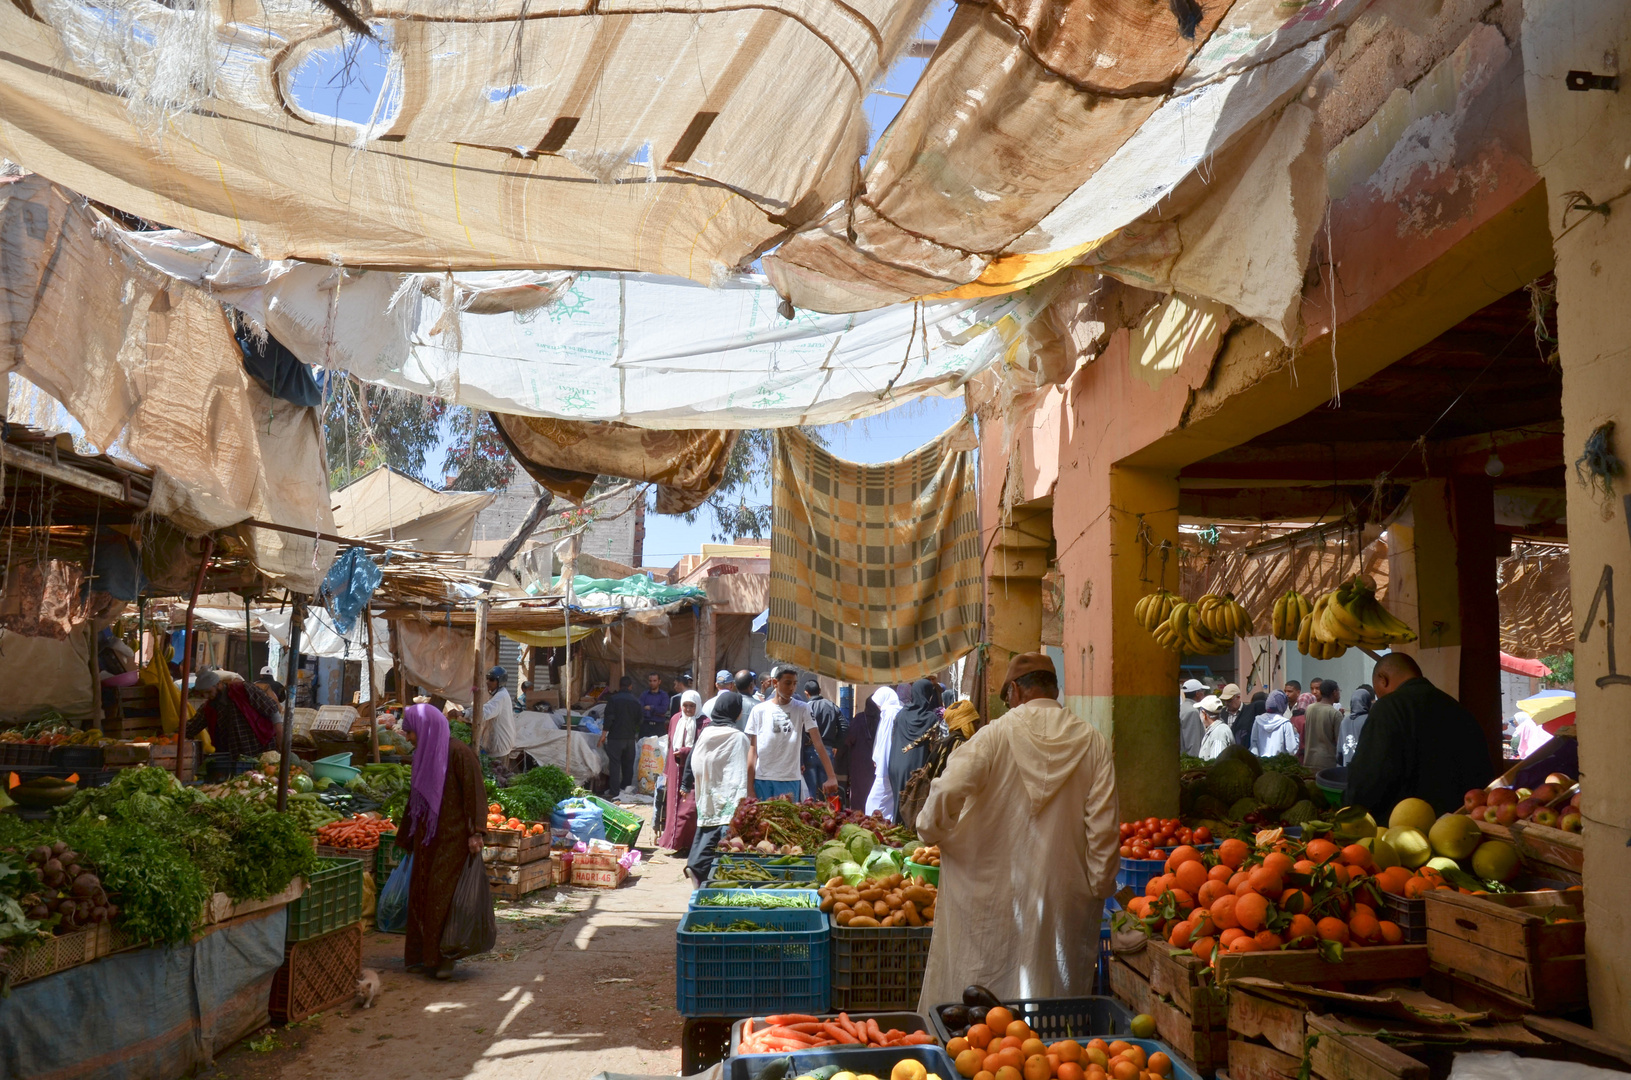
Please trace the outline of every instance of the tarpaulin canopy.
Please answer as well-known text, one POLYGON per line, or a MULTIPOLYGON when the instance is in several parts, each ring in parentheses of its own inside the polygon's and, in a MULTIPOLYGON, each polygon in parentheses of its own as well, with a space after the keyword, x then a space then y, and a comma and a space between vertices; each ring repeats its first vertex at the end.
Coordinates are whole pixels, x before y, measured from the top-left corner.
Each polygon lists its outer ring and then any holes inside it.
POLYGON ((1539 660, 1518 658, 1502 650, 1499 662, 1501 671, 1538 678, 1542 678, 1551 674, 1551 668, 1539 660))
POLYGON ((1145 287, 1169 287, 1229 304, 1283 334, 1294 317, 1309 243, 1325 202, 1323 150, 1311 109, 1295 102, 1344 28, 1371 0, 1289 4, 1276 0, 1212 0, 1200 5, 1167 5, 1139 0, 994 0, 958 6, 925 73, 866 163, 861 192, 764 258, 771 280, 795 305, 823 311, 859 310, 972 284, 967 293, 1008 290, 1082 259, 1145 287), (1194 10, 1194 26, 1173 17, 1186 6, 1194 10))
POLYGON ((178 230, 132 232, 105 221, 100 233, 144 270, 203 290, 236 308, 309 363, 346 370, 361 379, 504 414, 620 422, 653 429, 737 429, 840 422, 885 411, 914 395, 957 392, 966 380, 1012 350, 1058 289, 1054 282, 997 297, 903 305, 851 315, 780 314, 780 297, 758 276, 736 276, 710 287, 679 279, 633 274, 464 273, 454 277, 346 271, 327 265, 268 262, 178 230))
MULTIPOLYGON (((364 661, 367 655, 367 630, 359 623, 353 626, 348 634, 341 634, 334 625, 332 615, 320 608, 309 606, 302 629, 300 649, 302 655, 338 659, 364 661)), ((256 620, 279 647, 286 648, 289 642, 290 613, 286 610, 259 609, 254 612, 256 620)), ((394 665, 389 645, 389 624, 383 618, 373 617, 374 663, 379 678, 394 665)), ((236 614, 237 622, 233 624, 231 612, 220 611, 218 617, 213 611, 209 619, 227 630, 243 629, 242 612, 236 614)), ((199 609, 201 616, 206 609, 199 609)))
POLYGON ((494 492, 441 492, 387 466, 380 466, 332 493, 331 500, 335 529, 346 538, 378 540, 426 551, 466 554, 470 551, 476 518, 497 498, 494 492))
MULTIPOLYGON (((220 306, 195 289, 136 275, 95 233, 97 219, 81 200, 35 175, 0 183, 0 343, 0 373, 17 372, 58 400, 82 426, 86 439, 102 449, 113 447, 154 469, 147 509, 196 536, 253 519, 334 535, 318 411, 275 399, 245 372, 238 343, 220 306)), ((336 546, 283 531, 245 527, 257 569, 291 591, 314 592, 333 558, 336 546)))
POLYGON ((565 646, 569 641, 575 643, 592 634, 603 630, 599 625, 580 625, 567 629, 563 627, 555 630, 537 631, 515 630, 506 629, 499 631, 503 636, 520 644, 540 648, 557 648, 565 646))
POLYGON ((848 196, 866 143, 865 97, 914 35, 927 1, 854 0, 825 4, 706 0, 664 7, 644 0, 601 0, 592 6, 520 0, 378 0, 363 6, 384 55, 379 105, 364 125, 318 115, 300 104, 295 75, 315 55, 357 48, 327 7, 313 3, 237 4, 224 0, 171 5, 134 0, 40 0, 0 6, 0 153, 114 206, 269 255, 374 266, 614 268, 662 273, 703 281, 747 261, 785 231, 848 196))
POLYGON ((738 433, 727 430, 654 431, 614 422, 594 421, 582 422, 491 413, 495 427, 517 461, 533 479, 553 493, 580 505, 599 476, 608 475, 657 484, 656 513, 669 515, 685 513, 701 505, 722 481, 738 433))

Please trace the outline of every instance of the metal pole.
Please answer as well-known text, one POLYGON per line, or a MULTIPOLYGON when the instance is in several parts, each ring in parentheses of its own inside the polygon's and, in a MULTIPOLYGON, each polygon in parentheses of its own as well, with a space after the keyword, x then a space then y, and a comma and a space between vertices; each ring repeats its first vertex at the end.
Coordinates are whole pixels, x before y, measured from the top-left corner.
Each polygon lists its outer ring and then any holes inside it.
POLYGON ((571 659, 571 639, 570 606, 563 602, 564 630, 564 662, 562 666, 562 698, 565 705, 567 721, 566 728, 569 736, 568 743, 568 752, 570 761, 570 737, 573 729, 572 716, 572 703, 571 686, 572 682, 571 659))
POLYGON ((244 595, 245 606, 246 658, 245 683, 253 683, 252 623, 251 604, 250 597, 246 591, 244 595))
POLYGON ((374 635, 371 610, 365 608, 362 614, 365 621, 366 637, 367 668, 370 690, 370 710, 371 714, 370 733, 371 760, 374 764, 379 762, 378 715, 381 700, 375 672, 374 647, 374 635))
POLYGON ((286 810, 292 752, 293 728, 293 715, 300 665, 300 637, 305 614, 304 595, 294 594, 290 624, 289 649, 283 731, 280 743, 280 757, 277 793, 277 811, 282 812, 286 810))
POLYGON ((188 685, 195 648, 194 635, 194 616, 196 603, 213 554, 214 542, 213 535, 205 535, 199 570, 190 595, 185 618, 184 643, 184 653, 181 671, 181 696, 180 719, 177 734, 176 777, 182 779, 186 745, 189 741, 186 731, 190 718, 190 694, 188 685))

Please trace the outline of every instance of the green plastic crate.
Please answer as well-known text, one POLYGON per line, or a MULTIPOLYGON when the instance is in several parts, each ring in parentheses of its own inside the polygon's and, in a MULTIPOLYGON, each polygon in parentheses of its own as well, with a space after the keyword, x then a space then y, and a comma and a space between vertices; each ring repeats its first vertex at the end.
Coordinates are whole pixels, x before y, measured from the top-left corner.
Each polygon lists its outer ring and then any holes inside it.
POLYGON ((357 922, 361 919, 364 863, 355 859, 319 858, 317 870, 307 877, 307 887, 304 894, 288 906, 286 942, 293 943, 312 939, 357 922))
POLYGON ((406 855, 395 846, 396 832, 387 832, 379 835, 379 845, 376 852, 373 868, 375 876, 376 890, 382 890, 391 873, 406 855))
POLYGON ((642 828, 642 822, 638 815, 620 808, 596 796, 590 795, 589 799, 602 811, 606 838, 609 843, 634 847, 642 828))

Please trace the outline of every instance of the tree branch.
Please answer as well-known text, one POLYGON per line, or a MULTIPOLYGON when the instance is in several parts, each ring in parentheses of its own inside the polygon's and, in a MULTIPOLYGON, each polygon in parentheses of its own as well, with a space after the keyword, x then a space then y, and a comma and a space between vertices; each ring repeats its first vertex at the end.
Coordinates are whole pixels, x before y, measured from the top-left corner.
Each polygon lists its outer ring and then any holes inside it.
POLYGON ((520 525, 497 554, 488 564, 483 576, 489 584, 485 588, 490 591, 492 582, 496 581, 499 574, 505 571, 523 544, 537 529, 546 515, 552 502, 553 494, 546 490, 537 499, 520 525))

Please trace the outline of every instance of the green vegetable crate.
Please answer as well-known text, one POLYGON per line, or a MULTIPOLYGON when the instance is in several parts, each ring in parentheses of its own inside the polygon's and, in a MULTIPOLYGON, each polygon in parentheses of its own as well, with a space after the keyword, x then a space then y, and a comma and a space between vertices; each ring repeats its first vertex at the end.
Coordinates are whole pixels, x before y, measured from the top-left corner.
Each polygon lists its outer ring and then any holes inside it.
POLYGON ((602 811, 606 838, 609 843, 626 845, 631 848, 635 847, 642 828, 642 822, 638 815, 620 808, 596 796, 590 795, 588 799, 602 811))
POLYGON ((360 922, 362 906, 363 863, 353 858, 330 859, 318 859, 319 868, 308 876, 306 892, 288 906, 287 942, 292 944, 319 937, 346 926, 360 922))

